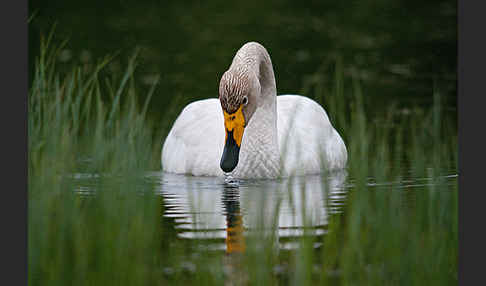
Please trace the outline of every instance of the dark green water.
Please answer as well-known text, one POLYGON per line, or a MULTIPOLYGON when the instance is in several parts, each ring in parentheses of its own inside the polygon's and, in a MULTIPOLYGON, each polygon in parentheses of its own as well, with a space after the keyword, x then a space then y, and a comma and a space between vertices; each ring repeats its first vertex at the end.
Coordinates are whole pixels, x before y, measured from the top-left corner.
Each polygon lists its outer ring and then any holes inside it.
POLYGON ((151 119, 167 122, 159 128, 167 129, 184 106, 194 100, 216 97, 220 76, 228 67, 237 49, 249 41, 258 41, 267 48, 271 56, 276 76, 278 94, 299 93, 319 75, 318 81, 329 91, 335 87, 334 75, 337 61, 341 62, 344 76, 344 89, 351 87, 351 77, 359 78, 364 92, 367 113, 379 115, 395 103, 401 108, 416 106, 429 107, 432 103, 433 89, 440 91, 448 105, 449 116, 456 116, 456 84, 457 54, 456 1, 370 1, 307 1, 305 5, 297 1, 247 1, 231 3, 224 1, 123 1, 119 0, 93 1, 29 0, 29 11, 36 14, 30 25, 29 45, 32 60, 38 49, 39 34, 47 34, 54 23, 58 23, 54 39, 61 40, 69 38, 68 44, 59 56, 66 69, 76 62, 88 65, 106 54, 120 53, 110 66, 110 72, 116 73, 123 70, 129 55, 138 47, 140 52, 136 78, 142 88, 148 88, 157 75, 160 80, 150 106, 151 119))
MULTIPOLYGON (((228 184, 224 178, 187 176, 160 172, 147 172, 135 177, 141 190, 155 186, 154 193, 162 198, 164 212, 162 216, 165 223, 172 226, 176 235, 180 239, 197 243, 206 250, 231 252, 239 242, 256 230, 275 231, 276 243, 283 250, 293 250, 299 247, 299 238, 305 234, 316 237, 315 249, 322 247, 322 238, 327 233, 329 216, 343 212, 347 203, 348 193, 355 190, 354 179, 349 177, 347 171, 341 171, 330 174, 297 177, 290 179, 268 180, 241 180, 228 184), (241 233, 234 232, 235 224, 242 227, 241 233), (276 219, 275 230, 271 227, 276 219)), ((416 195, 435 185, 440 188, 441 192, 450 192, 457 183, 457 174, 452 170, 440 170, 444 174, 437 177, 410 177, 392 181, 382 181, 369 177, 366 186, 366 192, 378 192, 398 190, 402 193, 402 207, 413 209, 416 202, 416 195)), ((70 180, 78 194, 89 197, 95 196, 99 192, 107 191, 98 187, 100 176, 96 174, 77 173, 72 176, 70 180)), ((126 180, 122 178, 112 178, 114 186, 126 180)))

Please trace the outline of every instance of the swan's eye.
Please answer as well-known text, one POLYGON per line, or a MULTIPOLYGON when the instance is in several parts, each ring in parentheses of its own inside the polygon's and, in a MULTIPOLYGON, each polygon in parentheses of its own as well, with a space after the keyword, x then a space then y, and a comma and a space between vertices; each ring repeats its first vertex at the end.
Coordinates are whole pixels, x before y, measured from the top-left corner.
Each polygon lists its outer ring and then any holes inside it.
POLYGON ((248 100, 247 96, 244 96, 243 99, 242 103, 243 105, 247 105, 248 104, 248 100))

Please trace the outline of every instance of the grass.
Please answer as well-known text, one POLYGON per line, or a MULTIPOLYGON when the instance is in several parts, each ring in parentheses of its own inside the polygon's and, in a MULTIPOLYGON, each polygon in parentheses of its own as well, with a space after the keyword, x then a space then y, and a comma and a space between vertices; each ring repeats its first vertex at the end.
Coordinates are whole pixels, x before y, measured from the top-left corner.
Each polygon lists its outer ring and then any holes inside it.
POLYGON ((155 226, 159 223, 160 203, 150 196, 141 196, 132 191, 138 189, 143 192, 153 191, 150 187, 139 182, 134 175, 148 169, 153 169, 157 160, 151 156, 156 148, 152 141, 153 133, 144 117, 148 102, 142 107, 137 106, 133 82, 134 58, 130 60, 126 72, 120 79, 111 80, 101 74, 109 59, 103 59, 92 71, 84 72, 78 67, 63 76, 56 72, 56 56, 61 46, 53 48, 48 38, 43 39, 40 56, 37 61, 32 88, 29 93, 28 136, 29 140, 28 199, 28 261, 29 285, 54 285, 145 284, 155 281, 154 274, 158 258, 153 251, 159 248, 161 229, 155 226), (94 187, 97 191, 95 199, 81 197, 75 193, 71 177, 78 173, 100 174, 100 179, 94 187), (103 100, 102 92, 108 93, 111 100, 103 100))
MULTIPOLYGON (((245 239, 246 251, 240 255, 226 255, 222 252, 199 250, 195 243, 177 239, 172 225, 162 219, 163 207, 162 197, 153 194, 156 186, 143 180, 143 171, 160 169, 161 132, 155 131, 145 114, 154 89, 149 91, 143 104, 138 103, 137 87, 133 75, 136 65, 136 53, 129 59, 125 73, 116 77, 105 71, 110 57, 101 60, 90 69, 75 67, 67 74, 58 73, 56 59, 62 45, 51 44, 51 36, 41 40, 41 48, 29 97, 28 130, 28 281, 29 285, 135 285, 188 284, 253 284, 262 285, 285 284, 336 284, 340 285, 425 284, 444 285, 457 283, 457 180, 451 186, 442 176, 449 170, 457 172, 457 131, 454 122, 444 115, 439 89, 434 91, 434 105, 429 108, 412 110, 410 116, 397 116, 398 109, 392 106, 380 120, 370 119, 366 112, 365 95, 356 79, 347 86, 340 64, 336 61, 333 86, 324 86, 322 78, 326 74, 317 74, 304 84, 304 93, 322 104, 347 145, 349 154, 348 172, 351 183, 344 212, 329 217, 328 231, 320 248, 313 248, 316 236, 302 236, 297 250, 288 252, 278 250, 274 232, 252 231, 245 239), (76 174, 95 174, 99 176, 91 188, 95 192, 85 197, 74 191, 76 185, 72 177, 76 174), (412 188, 406 187, 408 178, 425 178, 430 184, 412 188), (377 182, 397 182, 383 187, 369 187, 370 177, 377 182), (286 271, 276 272, 276 267, 286 265, 286 271), (228 274, 227 264, 234 265, 234 271, 228 274)), ((273 220, 269 228, 275 229, 277 220, 273 220)))

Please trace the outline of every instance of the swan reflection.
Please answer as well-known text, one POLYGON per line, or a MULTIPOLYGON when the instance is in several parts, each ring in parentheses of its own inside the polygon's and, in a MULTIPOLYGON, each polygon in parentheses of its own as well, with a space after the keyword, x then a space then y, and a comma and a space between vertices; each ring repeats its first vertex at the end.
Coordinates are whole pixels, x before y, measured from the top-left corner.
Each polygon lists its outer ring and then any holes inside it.
POLYGON ((324 176, 320 175, 299 177, 277 180, 250 180, 229 184, 222 177, 200 177, 188 176, 165 173, 151 173, 149 177, 160 181, 158 193, 163 196, 165 210, 163 216, 173 219, 179 237, 185 239, 199 239, 215 241, 214 248, 224 250, 229 253, 245 251, 245 235, 253 229, 271 230, 273 224, 277 224, 276 229, 281 248, 293 248, 295 239, 303 235, 305 230, 306 234, 321 236, 326 232, 328 215, 331 213, 340 212, 346 197, 346 190, 344 185, 347 175, 345 171, 341 171, 324 176))

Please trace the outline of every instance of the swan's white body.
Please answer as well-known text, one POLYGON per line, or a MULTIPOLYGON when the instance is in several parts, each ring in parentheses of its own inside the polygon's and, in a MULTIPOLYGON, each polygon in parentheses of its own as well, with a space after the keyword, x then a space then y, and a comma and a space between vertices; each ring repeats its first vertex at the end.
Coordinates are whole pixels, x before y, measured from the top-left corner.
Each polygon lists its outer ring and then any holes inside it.
MULTIPOLYGON (((278 150, 282 164, 282 171, 279 175, 284 177, 294 174, 314 174, 322 172, 322 167, 329 170, 343 168, 347 160, 347 152, 343 141, 331 124, 326 113, 322 107, 312 100, 302 96, 294 95, 282 95, 277 97, 277 130, 278 146, 264 145, 256 146, 267 131, 257 128, 251 137, 248 129, 244 132, 239 164, 233 172, 234 177, 258 178, 275 177, 265 163, 268 159, 266 154, 270 154, 278 150), (259 156, 254 158, 245 155, 252 147, 257 147, 259 156)), ((162 154, 162 166, 164 171, 175 173, 185 173, 200 176, 223 176, 224 174, 219 165, 224 146, 225 134, 223 116, 219 99, 207 99, 194 102, 186 106, 175 122, 164 144, 162 154)), ((273 168, 280 169, 280 164, 276 161, 273 168)), ((250 124, 258 122, 253 119, 250 124)))
MULTIPOLYGON (((231 177, 242 178, 267 178, 284 177, 295 175, 317 174, 325 170, 343 169, 347 161, 347 151, 343 141, 330 122, 324 109, 314 101, 306 97, 295 95, 286 95, 276 96, 274 88, 272 93, 263 95, 261 101, 245 129, 242 139, 238 165, 231 173, 231 177)), ((215 98, 197 101, 187 105, 176 120, 163 145, 161 162, 165 172, 192 174, 198 176, 223 176, 224 174, 220 166, 221 159, 225 142, 225 126, 222 108, 219 100, 215 98)))

